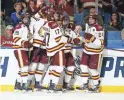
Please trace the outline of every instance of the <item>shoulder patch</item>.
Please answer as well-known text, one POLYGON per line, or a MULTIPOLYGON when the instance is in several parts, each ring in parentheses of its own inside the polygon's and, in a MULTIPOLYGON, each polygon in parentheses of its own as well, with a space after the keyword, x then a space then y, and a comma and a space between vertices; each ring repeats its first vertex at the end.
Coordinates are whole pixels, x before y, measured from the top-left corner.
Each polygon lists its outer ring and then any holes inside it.
POLYGON ((94 26, 96 29, 96 31, 103 31, 103 27, 98 24, 95 24, 94 26))
POLYGON ((15 35, 19 35, 19 31, 15 31, 14 34, 15 35))
POLYGON ((59 25, 55 22, 49 22, 48 25, 51 29, 57 28, 58 26, 59 25))

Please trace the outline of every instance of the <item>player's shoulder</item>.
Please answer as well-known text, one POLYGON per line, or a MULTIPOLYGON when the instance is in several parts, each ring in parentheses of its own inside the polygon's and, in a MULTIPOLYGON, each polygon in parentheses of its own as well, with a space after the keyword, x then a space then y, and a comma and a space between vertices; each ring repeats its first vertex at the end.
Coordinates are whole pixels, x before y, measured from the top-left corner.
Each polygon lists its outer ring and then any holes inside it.
POLYGON ((59 26, 57 22, 53 21, 49 21, 51 22, 48 22, 48 26, 52 29, 54 29, 58 27, 59 26))
POLYGON ((49 25, 48 27, 48 22, 44 22, 43 26, 39 29, 42 29, 47 32, 51 31, 50 30, 49 25))
POLYGON ((20 29, 25 26, 21 23, 20 23, 17 25, 16 26, 14 30, 20 29))
POLYGON ((103 31, 103 27, 101 25, 97 24, 95 24, 94 27, 95 27, 97 31, 103 31))

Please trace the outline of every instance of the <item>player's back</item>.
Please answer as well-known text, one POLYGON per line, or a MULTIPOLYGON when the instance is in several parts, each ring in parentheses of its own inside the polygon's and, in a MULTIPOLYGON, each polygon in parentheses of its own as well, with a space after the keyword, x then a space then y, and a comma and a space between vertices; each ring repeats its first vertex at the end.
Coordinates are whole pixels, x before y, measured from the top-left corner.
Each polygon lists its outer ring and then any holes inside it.
POLYGON ((49 21, 51 22, 46 23, 43 28, 44 32, 45 30, 46 40, 46 44, 48 55, 51 56, 53 55, 60 50, 64 49, 65 44, 66 40, 64 43, 63 39, 63 35, 61 29, 57 23, 58 22, 53 21, 49 21))
POLYGON ((39 47, 44 44, 43 42, 43 38, 41 37, 39 31, 40 33, 40 28, 44 25, 45 21, 44 19, 40 18, 37 19, 37 20, 32 17, 31 20, 30 28, 31 32, 32 34, 33 32, 33 46, 38 47, 39 47))

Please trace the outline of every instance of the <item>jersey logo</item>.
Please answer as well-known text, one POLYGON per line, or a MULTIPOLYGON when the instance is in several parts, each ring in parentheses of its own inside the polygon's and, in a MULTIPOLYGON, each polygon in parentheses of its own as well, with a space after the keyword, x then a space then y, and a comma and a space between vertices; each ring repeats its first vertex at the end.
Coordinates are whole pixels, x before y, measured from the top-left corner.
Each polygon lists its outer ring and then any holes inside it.
POLYGON ((41 27, 38 33, 39 33, 39 36, 42 36, 43 31, 43 27, 41 27))
POLYGON ((19 31, 15 31, 14 34, 15 35, 19 35, 19 31))

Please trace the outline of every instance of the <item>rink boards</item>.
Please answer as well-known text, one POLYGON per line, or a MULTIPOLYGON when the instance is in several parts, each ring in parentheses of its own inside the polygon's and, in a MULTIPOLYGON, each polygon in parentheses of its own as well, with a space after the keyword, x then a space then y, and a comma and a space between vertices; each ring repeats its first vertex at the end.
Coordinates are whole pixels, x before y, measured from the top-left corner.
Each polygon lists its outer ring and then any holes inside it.
MULTIPOLYGON (((100 69, 101 69, 101 81, 102 79, 101 86, 101 91, 104 92, 123 92, 124 94, 124 50, 115 50, 105 49, 103 55, 103 62, 100 69)), ((0 82, 0 91, 4 92, 5 91, 14 91, 14 86, 16 78, 18 71, 18 64, 13 52, 15 50, 13 49, 0 49, 0 82)), ((75 76, 75 79, 72 79, 71 83, 69 83, 74 85, 75 86, 73 87, 78 86, 82 84, 82 81, 79 76, 75 76)), ((49 82, 49 79, 48 74, 47 74, 43 82, 44 85, 47 86, 49 82)), ((81 55, 81 53, 82 49, 78 49, 77 55, 81 55)), ((62 82, 62 78, 61 77, 59 84, 60 86, 62 82)))

